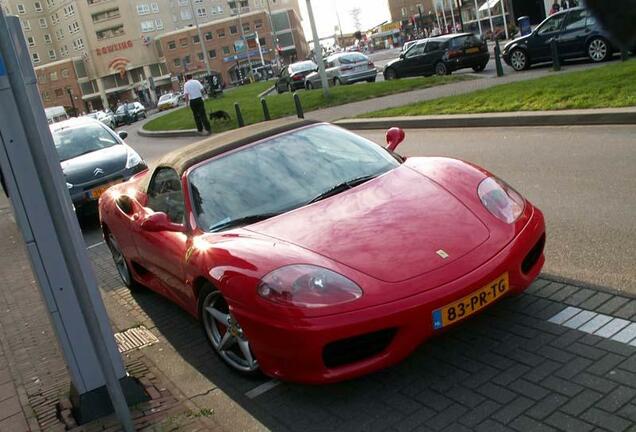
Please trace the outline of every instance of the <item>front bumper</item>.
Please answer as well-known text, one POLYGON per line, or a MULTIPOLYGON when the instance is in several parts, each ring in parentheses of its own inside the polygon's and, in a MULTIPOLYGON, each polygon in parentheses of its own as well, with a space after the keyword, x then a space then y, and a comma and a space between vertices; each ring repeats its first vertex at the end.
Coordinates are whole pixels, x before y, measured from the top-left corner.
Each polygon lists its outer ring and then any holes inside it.
POLYGON ((232 310, 249 339, 253 350, 263 372, 270 376, 286 380, 307 383, 326 383, 349 379, 387 367, 401 361, 427 339, 444 330, 433 330, 432 312, 437 309, 465 296, 486 285, 508 271, 510 294, 517 294, 525 290, 538 275, 544 263, 542 244, 545 234, 543 215, 538 209, 534 209, 532 216, 517 237, 483 265, 458 279, 439 287, 404 299, 351 312, 303 320, 300 324, 283 317, 264 316, 239 306, 232 306, 232 310), (350 350, 360 349, 365 357, 346 362, 338 361, 336 366, 328 367, 327 363, 334 363, 328 352, 339 344, 350 350), (521 267, 534 248, 536 256, 532 266, 524 272, 521 267), (364 337, 368 339, 367 346, 361 347, 364 337), (540 252, 536 253, 536 244, 541 245, 540 252))
POLYGON ((148 168, 147 165, 143 162, 131 168, 123 170, 118 172, 88 183, 74 185, 69 191, 74 206, 78 210, 88 206, 91 207, 96 205, 99 198, 94 196, 91 192, 95 189, 112 183, 113 186, 126 181, 136 174, 148 168))

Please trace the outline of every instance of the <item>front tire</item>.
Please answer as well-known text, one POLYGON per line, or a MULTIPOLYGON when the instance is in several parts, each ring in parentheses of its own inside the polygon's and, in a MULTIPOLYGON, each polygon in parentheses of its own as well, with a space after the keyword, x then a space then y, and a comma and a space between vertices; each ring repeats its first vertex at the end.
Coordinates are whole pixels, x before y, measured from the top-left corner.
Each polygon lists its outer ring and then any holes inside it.
POLYGON ((398 78, 397 72, 394 69, 390 68, 386 70, 385 75, 385 79, 388 80, 394 80, 398 78))
POLYGON ((313 88, 314 88, 312 83, 311 82, 307 82, 306 88, 308 89, 306 90, 313 90, 313 88))
POLYGON ((598 37, 594 38, 588 43, 587 50, 588 57, 594 62, 598 63, 607 60, 610 54, 610 49, 608 43, 602 38, 598 37))
POLYGON ((438 62, 435 66, 435 71, 438 76, 442 76, 449 75, 450 73, 445 63, 443 62, 438 62))
POLYGON ((485 62, 484 64, 477 65, 472 67, 472 68, 474 71, 475 72, 481 72, 485 69, 486 65, 485 62))
POLYGON ((249 342, 238 322, 231 312, 227 303, 220 291, 215 288, 210 284, 204 284, 199 294, 199 314, 204 334, 215 351, 219 356, 231 369, 245 375, 254 375, 259 373, 259 365, 251 350, 249 342))
POLYGON ((514 49, 510 54, 510 64, 512 68, 516 71, 520 71, 528 69, 530 65, 529 63, 527 54, 521 49, 514 49))
POLYGON ((106 243, 110 250, 118 273, 120 278, 124 284, 129 290, 134 291, 138 290, 140 286, 133 278, 132 273, 125 257, 112 233, 108 232, 106 236, 106 243))

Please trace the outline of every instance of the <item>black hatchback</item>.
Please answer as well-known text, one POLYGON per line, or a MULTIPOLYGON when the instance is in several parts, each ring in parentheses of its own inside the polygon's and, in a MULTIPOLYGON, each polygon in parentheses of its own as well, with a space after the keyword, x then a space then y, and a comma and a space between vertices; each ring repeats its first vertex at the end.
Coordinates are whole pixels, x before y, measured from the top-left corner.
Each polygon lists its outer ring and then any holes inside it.
POLYGON ((440 36, 421 40, 414 44, 405 52, 401 53, 399 58, 388 63, 384 70, 384 79, 389 80, 403 77, 434 74, 443 75, 449 74, 453 71, 464 68, 472 68, 476 73, 484 70, 490 58, 486 42, 471 33, 460 33, 440 36))
POLYGON ((559 59, 566 59, 587 57, 594 62, 601 62, 607 60, 616 50, 611 43, 609 35, 602 29, 595 17, 584 8, 576 7, 557 13, 547 18, 530 34, 516 39, 505 45, 502 54, 505 62, 518 72, 528 68, 533 64, 552 61, 551 46, 551 41, 556 40, 559 59))
POLYGON ((103 192, 113 185, 124 181, 147 168, 146 164, 136 151, 124 143, 123 139, 128 135, 123 130, 117 134, 97 120, 79 118, 68 120, 50 125, 51 132, 72 201, 77 211, 88 210, 96 210, 95 204, 103 192))

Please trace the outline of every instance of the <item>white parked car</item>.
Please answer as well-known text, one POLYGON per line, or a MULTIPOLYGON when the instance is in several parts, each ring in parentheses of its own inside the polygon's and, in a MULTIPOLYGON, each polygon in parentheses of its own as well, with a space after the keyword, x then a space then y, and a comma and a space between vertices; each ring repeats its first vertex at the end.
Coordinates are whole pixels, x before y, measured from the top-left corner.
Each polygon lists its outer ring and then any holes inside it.
POLYGON ((161 111, 177 107, 182 103, 182 97, 180 93, 168 93, 163 95, 159 98, 158 105, 158 110, 161 111))
POLYGON ((90 118, 97 120, 101 122, 105 125, 111 128, 114 128, 115 124, 113 112, 109 110, 108 113, 103 111, 98 111, 90 113, 84 116, 90 118))

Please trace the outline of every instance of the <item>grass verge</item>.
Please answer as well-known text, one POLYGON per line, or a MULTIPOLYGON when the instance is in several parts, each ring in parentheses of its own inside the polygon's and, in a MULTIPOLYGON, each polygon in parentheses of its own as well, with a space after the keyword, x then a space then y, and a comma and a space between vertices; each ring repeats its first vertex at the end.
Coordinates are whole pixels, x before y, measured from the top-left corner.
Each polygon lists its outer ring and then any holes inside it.
MULTIPOLYGON (((305 91, 298 92, 305 112, 328 107, 414 90, 427 88, 464 80, 472 78, 464 75, 439 76, 376 82, 334 87, 330 88, 330 98, 325 98, 321 90, 305 91)), ((234 102, 239 103, 246 124, 256 123, 263 120, 263 114, 258 95, 272 85, 274 81, 256 83, 234 89, 215 99, 207 99, 206 104, 206 112, 224 110, 231 115, 233 121, 225 122, 213 122, 213 131, 217 132, 237 128, 234 102)), ((190 109, 186 107, 175 110, 148 122, 143 128, 149 131, 181 130, 196 128, 190 109)), ((295 114, 295 108, 292 95, 288 93, 270 95, 266 98, 271 117, 278 118, 295 114)))
POLYGON ((447 114, 460 114, 498 112, 555 110, 636 106, 636 59, 625 62, 615 63, 602 67, 587 70, 561 74, 525 81, 505 84, 460 95, 446 97, 400 107, 386 109, 360 115, 360 117, 384 117, 447 114))

